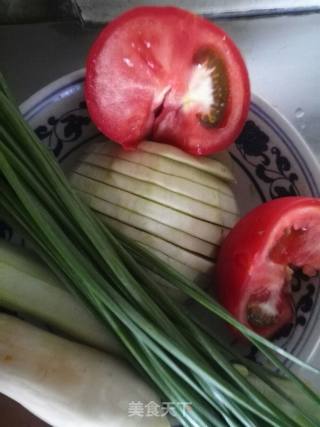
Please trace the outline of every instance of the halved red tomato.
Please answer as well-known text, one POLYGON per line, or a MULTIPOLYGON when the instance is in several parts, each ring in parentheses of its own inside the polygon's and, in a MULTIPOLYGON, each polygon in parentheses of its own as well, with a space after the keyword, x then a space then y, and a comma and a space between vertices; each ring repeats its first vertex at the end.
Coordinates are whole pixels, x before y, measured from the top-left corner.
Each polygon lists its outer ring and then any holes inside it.
POLYGON ((240 220, 225 239, 220 251, 216 268, 216 276, 217 296, 222 305, 241 322, 263 336, 272 336, 285 325, 291 322, 294 317, 294 309, 290 286, 290 281, 292 274, 292 268, 301 268, 306 275, 314 275, 320 268, 320 199, 300 197, 286 197, 262 204, 240 220))
POLYGON ((178 146, 188 152, 197 155, 205 155, 224 149, 236 139, 244 124, 249 109, 249 84, 247 70, 238 49, 226 33, 207 20, 184 10, 172 7, 140 7, 123 14, 105 27, 94 43, 89 53, 86 69, 85 93, 88 109, 93 121, 106 136, 128 149, 134 147, 145 138, 178 146))

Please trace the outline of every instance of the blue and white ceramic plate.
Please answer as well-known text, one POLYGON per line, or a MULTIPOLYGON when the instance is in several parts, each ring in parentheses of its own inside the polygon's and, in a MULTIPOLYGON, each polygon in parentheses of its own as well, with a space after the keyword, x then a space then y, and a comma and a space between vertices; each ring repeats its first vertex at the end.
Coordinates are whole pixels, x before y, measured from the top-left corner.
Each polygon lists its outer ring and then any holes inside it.
MULTIPOLYGON (((273 108, 260 98, 253 96, 248 120, 241 135, 230 151, 233 167, 237 180, 237 193, 242 213, 264 201, 283 196, 292 195, 320 196, 320 172, 318 164, 304 141, 292 126, 273 108)), ((64 168, 68 168, 69 162, 80 147, 100 136, 97 130, 91 122, 87 112, 83 94, 84 71, 80 70, 63 77, 42 89, 22 104, 21 109, 25 117, 29 122, 42 142, 52 150, 64 168)), ((310 279, 300 274, 294 278, 293 287, 297 314, 294 324, 290 325, 278 338, 278 342, 295 355, 320 368, 320 290, 318 278, 310 279)), ((12 231, 3 224, 0 233, 9 239, 12 231)))

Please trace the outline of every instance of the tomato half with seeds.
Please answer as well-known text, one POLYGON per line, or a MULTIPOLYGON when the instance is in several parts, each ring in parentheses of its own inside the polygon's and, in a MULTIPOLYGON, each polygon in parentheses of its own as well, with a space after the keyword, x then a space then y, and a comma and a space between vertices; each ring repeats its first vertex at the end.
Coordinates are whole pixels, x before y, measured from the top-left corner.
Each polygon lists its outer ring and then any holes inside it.
POLYGON ((300 268, 307 276, 313 276, 320 268, 320 199, 300 197, 285 197, 262 204, 240 220, 225 239, 220 251, 216 268, 216 287, 218 300, 236 319, 263 336, 270 337, 294 320, 294 308, 290 285, 293 269, 300 268))
POLYGON ((89 53, 86 66, 85 95, 89 112, 94 123, 107 137, 121 144, 127 149, 134 148, 142 139, 151 139, 156 141, 175 145, 194 155, 207 155, 225 148, 234 141, 241 131, 248 113, 249 103, 249 82, 246 67, 237 47, 225 32, 207 20, 184 10, 172 7, 139 7, 126 12, 106 26, 95 41, 89 53))

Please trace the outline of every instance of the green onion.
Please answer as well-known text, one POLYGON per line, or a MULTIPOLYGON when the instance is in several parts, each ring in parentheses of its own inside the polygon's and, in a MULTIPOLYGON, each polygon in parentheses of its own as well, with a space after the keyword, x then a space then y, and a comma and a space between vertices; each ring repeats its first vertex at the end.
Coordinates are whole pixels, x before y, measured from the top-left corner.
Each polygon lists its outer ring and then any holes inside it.
POLYGON ((242 332, 282 373, 287 379, 286 384, 291 384, 304 393, 309 403, 319 408, 320 398, 281 363, 276 354, 282 355, 308 370, 317 371, 251 331, 236 321, 217 303, 187 279, 136 243, 101 222, 79 199, 70 186, 52 155, 39 141, 22 117, 9 96, 5 82, 0 79, 0 212, 21 229, 39 254, 66 287, 82 299, 106 327, 114 333, 125 348, 128 359, 168 402, 192 402, 192 410, 184 413, 180 406, 176 406, 176 415, 183 426, 243 426, 308 427, 320 425, 319 411, 307 411, 298 399, 283 393, 278 385, 266 380, 270 374, 267 368, 252 363, 237 355, 218 339, 205 331, 203 327, 165 294, 157 284, 157 276, 199 303, 206 309, 242 332), (234 359, 248 370, 258 381, 252 381, 240 372, 234 359), (261 384, 267 384, 274 394, 272 398, 261 391, 261 384))

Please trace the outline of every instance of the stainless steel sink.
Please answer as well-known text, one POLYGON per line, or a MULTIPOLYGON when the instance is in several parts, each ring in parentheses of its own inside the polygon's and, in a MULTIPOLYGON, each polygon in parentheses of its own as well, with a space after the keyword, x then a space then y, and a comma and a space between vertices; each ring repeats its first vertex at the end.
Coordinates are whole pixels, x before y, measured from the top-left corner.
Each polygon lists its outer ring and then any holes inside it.
MULTIPOLYGON (((294 126, 299 130, 315 153, 320 157, 320 46, 320 13, 304 13, 302 14, 275 15, 260 17, 217 19, 218 24, 226 30, 238 44, 247 62, 251 79, 252 91, 261 96, 281 111, 294 126)), ((44 85, 70 71, 83 67, 88 47, 100 28, 85 29, 76 23, 44 23, 46 24, 0 26, 0 68, 8 80, 18 100, 22 101, 44 85)))

